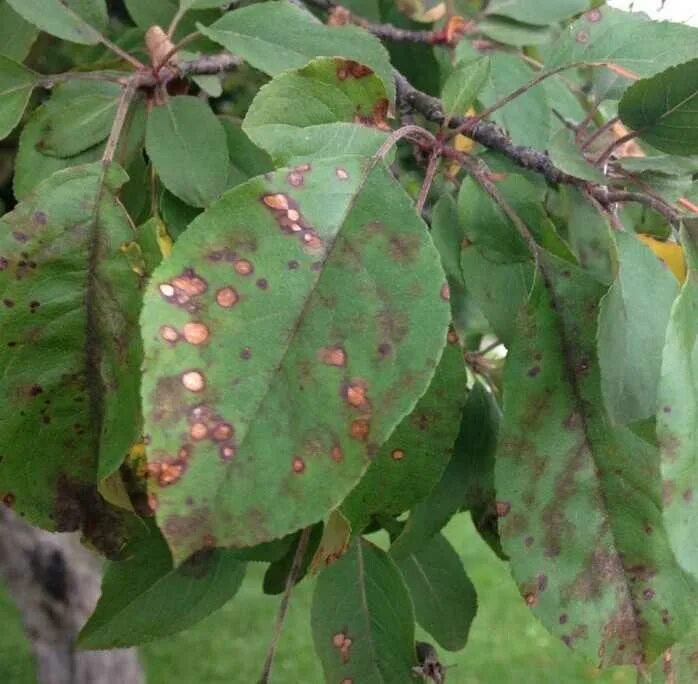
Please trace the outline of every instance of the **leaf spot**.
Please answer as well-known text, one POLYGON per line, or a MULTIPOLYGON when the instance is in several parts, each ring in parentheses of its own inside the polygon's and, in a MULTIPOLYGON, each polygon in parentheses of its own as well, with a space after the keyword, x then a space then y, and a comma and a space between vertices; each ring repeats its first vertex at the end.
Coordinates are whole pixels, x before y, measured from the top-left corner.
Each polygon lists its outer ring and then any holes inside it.
POLYGON ((352 406, 359 409, 366 410, 370 408, 370 403, 367 397, 368 384, 363 379, 355 379, 344 388, 345 397, 348 403, 352 406))
POLYGON ((349 174, 345 169, 341 167, 337 167, 335 171, 337 178, 341 181, 345 181, 349 179, 349 174))
POLYGON ((177 342, 179 338, 179 334, 175 328, 171 326, 167 325, 163 325, 160 329, 160 334, 163 340, 167 342, 173 343, 177 342))
POLYGON ((391 455, 392 459, 396 461, 400 461, 404 459, 405 458, 405 454, 404 450, 398 449, 396 449, 392 451, 391 455))
POLYGON ((535 377, 539 374, 541 370, 540 366, 537 366, 530 368, 527 374, 531 378, 535 377))
POLYGON ((343 459, 343 453, 340 447, 338 446, 334 446, 331 451, 331 456, 332 460, 338 463, 342 461, 343 459))
POLYGON ((286 211, 289 209, 289 199, 285 194, 280 193, 263 196, 262 201, 268 207, 275 210, 286 211))
POLYGON ((4 505, 10 508, 14 505, 16 501, 16 497, 13 493, 9 492, 4 495, 2 500, 4 505))
POLYGON ((299 474, 303 473, 305 470, 305 463, 303 459, 299 457, 294 457, 292 464, 292 469, 294 473, 299 474))
POLYGON ((199 392, 203 390, 205 386, 205 378, 201 372, 193 370, 192 371, 188 371, 182 374, 181 378, 183 386, 188 390, 192 392, 199 392))
POLYGON ((190 434, 191 438, 197 441, 204 439, 208 436, 208 427, 203 423, 197 422, 192 425, 190 429, 190 434))
POLYGON ((441 288, 440 293, 441 298, 446 301, 450 301, 450 288, 448 284, 449 283, 444 283, 441 288))
POLYGON ((347 356, 345 350, 339 346, 327 346, 329 347, 324 347, 319 350, 318 355, 319 360, 324 364, 336 367, 344 367, 347 362, 347 356))
POLYGON ((250 347, 245 347, 240 353, 240 357, 244 360, 249 360, 252 356, 252 351, 250 347))
POLYGON ((221 447, 220 452, 221 458, 225 461, 229 461, 233 459, 235 455, 235 450, 232 446, 225 445, 221 447))
POLYGON ((238 301, 239 297, 235 289, 231 287, 224 287, 219 290, 216 295, 216 300, 219 306, 223 308, 232 308, 238 301))
POLYGON ((256 285, 259 289, 263 290, 267 290, 268 288, 268 282, 265 278, 261 278, 256 281, 256 285))
POLYGON ((251 274, 254 270, 253 266, 251 262, 245 259, 241 259, 235 262, 234 267, 235 271, 240 275, 246 276, 251 274))
POLYGON ((365 441, 370 430, 370 422, 366 419, 357 419, 351 422, 349 433, 352 438, 361 441, 365 441))
POLYGON ((498 517, 503 517, 507 516, 511 509, 511 505, 509 502, 497 501, 495 505, 496 512, 498 517))

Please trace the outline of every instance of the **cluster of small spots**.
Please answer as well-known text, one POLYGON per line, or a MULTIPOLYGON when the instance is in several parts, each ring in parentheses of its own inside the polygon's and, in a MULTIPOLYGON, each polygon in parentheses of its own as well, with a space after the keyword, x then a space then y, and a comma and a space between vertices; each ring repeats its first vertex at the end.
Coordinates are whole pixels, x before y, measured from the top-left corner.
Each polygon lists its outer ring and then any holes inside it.
POLYGON ((299 457, 294 457, 292 461, 292 469, 294 473, 299 474, 303 473, 306 467, 305 463, 303 459, 299 457))
POLYGON ((349 78, 361 79, 374 73, 370 68, 352 60, 336 60, 336 69, 337 77, 341 82, 349 78))
POLYGON ((337 367, 342 367, 346 366, 347 360, 347 355, 345 350, 340 346, 327 346, 320 349, 318 353, 318 357, 321 362, 327 365, 337 367))
POLYGON ((337 177, 340 181, 347 181, 349 178, 349 174, 346 169, 342 167, 338 167, 335 169, 335 173, 337 177))
POLYGON ((324 242, 307 222, 301 213, 298 205, 294 200, 284 193, 272 193, 263 195, 261 199, 266 208, 273 212, 277 223, 284 233, 290 235, 294 234, 298 236, 304 247, 304 251, 310 254, 319 254, 323 252, 324 242))
POLYGON ((231 308, 240 300, 236 290, 230 286, 224 287, 218 290, 216 294, 216 301, 219 306, 223 308, 231 308))
POLYGON ((187 416, 189 426, 189 436, 195 443, 207 439, 219 445, 219 453, 223 461, 230 461, 235 455, 234 431, 233 425, 225 420, 222 416, 215 414, 210 407, 202 404, 194 407, 190 410, 187 416))
POLYGON ((166 342, 174 344, 182 339, 188 343, 195 345, 199 345, 205 343, 208 339, 209 335, 209 331, 206 325, 200 322, 192 322, 186 323, 183 327, 181 335, 174 327, 167 325, 163 325, 160 329, 160 335, 166 342))
POLYGON ((178 458, 176 459, 170 459, 149 463, 148 468, 148 475, 156 480, 159 486, 164 487, 174 484, 180 479, 186 470, 187 464, 186 458, 178 458))
POLYGON ((286 176, 286 182, 293 187, 300 187, 305 183, 304 174, 308 173, 311 169, 311 164, 306 163, 295 166, 286 176))
POLYGON ((347 664, 350 659, 350 649, 354 641, 343 632, 340 632, 333 635, 332 641, 333 645, 340 653, 343 664, 347 664))
POLYGON ((400 449, 396 449, 391 452, 391 458, 396 461, 400 461, 404 459, 406 454, 405 454, 404 450, 400 449))
POLYGON ((183 307, 189 311, 194 311, 196 308, 193 298, 204 294, 208 288, 206 281, 195 273, 193 269, 187 269, 180 275, 175 277, 169 282, 159 284, 159 290, 162 296, 169 302, 183 307))
POLYGON ((185 371, 181 376, 182 385, 189 391, 194 392, 201 392, 205 387, 205 377, 199 370, 191 370, 189 371, 185 371))

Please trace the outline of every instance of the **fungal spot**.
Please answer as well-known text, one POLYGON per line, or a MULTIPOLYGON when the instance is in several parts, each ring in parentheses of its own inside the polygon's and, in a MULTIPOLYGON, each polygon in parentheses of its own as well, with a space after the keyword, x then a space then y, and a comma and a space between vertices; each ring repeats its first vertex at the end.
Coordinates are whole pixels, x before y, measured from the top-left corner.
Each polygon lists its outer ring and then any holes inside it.
POLYGON ((534 606, 536 605, 538 601, 537 597, 534 593, 530 592, 524 595, 524 597, 526 604, 530 607, 534 606))
POLYGON ((245 347, 240 353, 240 357, 244 360, 249 360, 252 356, 252 352, 250 347, 245 347))
POLYGON ((303 459, 299 457, 295 457, 292 462, 292 469, 294 473, 299 474, 303 473, 305 469, 305 463, 303 459))
POLYGON ((168 342, 173 343, 179 339, 179 335, 177 331, 174 327, 166 325, 162 325, 160 329, 160 334, 163 339, 168 342))
POLYGON ((538 588, 540 592, 545 591, 548 585, 548 579, 546 575, 542 574, 541 574, 537 576, 538 588))
POLYGON ((335 171, 337 178, 342 181, 345 181, 349 179, 349 175, 347 171, 343 168, 341 167, 337 167, 335 171))
POLYGON ((300 217, 300 214, 298 210, 294 209, 289 209, 287 212, 287 218, 292 221, 295 222, 299 221, 300 217))
POLYGON ((345 350, 339 346, 327 346, 329 347, 324 347, 319 350, 318 355, 319 360, 324 364, 336 367, 345 367, 347 360, 347 356, 345 350))
POLYGON ((345 638, 345 634, 343 633, 338 633, 333 636, 333 637, 332 641, 335 648, 340 649, 344 643, 345 638))
POLYGON ((355 419, 350 425, 349 433, 351 437, 357 440, 362 441, 366 440, 367 437, 370 430, 370 422, 366 419, 355 419))
POLYGON ((650 600, 655 596, 655 592, 652 588, 648 588, 644 590, 643 594, 643 598, 646 600, 650 600))
POLYGON ((12 300, 5 298, 7 299, 3 299, 3 304, 8 308, 12 308, 15 306, 15 302, 12 300))
POLYGON ((534 538, 531 536, 527 536, 524 541, 525 546, 528 547, 532 546, 534 542, 534 538))
POLYGON ((496 513, 498 517, 503 517, 507 516, 511 509, 511 505, 509 502, 497 501, 495 507, 496 513))
POLYGON ((43 388, 39 385, 34 384, 30 389, 30 395, 33 396, 37 396, 43 393, 43 388))
POLYGON ((365 410, 371 407, 367 397, 368 384, 363 379, 357 379, 345 386, 344 391, 345 399, 351 406, 365 410))
POLYGON ((592 10, 586 14, 587 19, 592 23, 598 23, 602 18, 602 13, 598 8, 593 10, 592 10))
POLYGON ((391 455, 392 459, 396 461, 400 461, 404 459, 405 458, 405 454, 404 450, 398 449, 396 449, 392 451, 391 455))
POLYGON ((7 259, 3 257, 0 257, 0 271, 4 271, 8 267, 9 263, 7 259))
POLYGON ((205 380, 203 375, 198 371, 188 371, 182 374, 181 379, 183 386, 188 390, 192 392, 199 392, 203 390, 205 386, 205 380))
POLYGON ((228 461, 232 460, 235 455, 235 449, 230 446, 226 445, 221 447, 220 452, 221 457, 224 461, 228 461))
POLYGON ((150 463, 148 466, 148 474, 155 478, 158 484, 163 487, 176 483, 182 476, 186 468, 186 462, 180 460, 175 461, 166 461, 150 463))
POLYGON ((232 425, 228 423, 220 423, 213 428, 212 434, 212 438, 216 441, 220 442, 225 441, 231 438, 234 432, 232 425))
POLYGON ((528 370, 527 376, 532 378, 537 376, 540 373, 541 369, 538 365, 528 370))
POLYGON ((566 614, 561 614, 559 618, 559 624, 566 624, 568 620, 568 615, 566 614))
POLYGON ((286 179, 289 184, 294 187, 299 187, 303 185, 304 181, 303 175, 295 171, 287 173, 286 179))
POLYGON ((343 460, 343 453, 339 445, 332 448, 330 456, 333 461, 338 463, 343 460))
POLYGON ((183 295, 188 297, 197 296, 205 293, 208 287, 206 281, 199 276, 191 269, 186 269, 181 275, 176 277, 171 281, 171 285, 175 288, 175 294, 183 295))
POLYGON ((20 231, 14 231, 13 233, 13 237, 18 241, 23 243, 28 241, 28 236, 24 233, 20 231))
POLYGON ((190 435, 193 440, 200 441, 208 436, 208 427, 203 423, 197 422, 192 425, 190 429, 190 435))
POLYGON ((299 262, 295 260, 290 260, 287 265, 289 270, 295 270, 299 268, 299 262))
POLYGON ((173 297, 175 293, 174 287, 168 283, 162 283, 159 287, 161 294, 168 299, 173 297))
POLYGON ((384 358, 390 354, 392 350, 390 343, 382 343, 378 345, 377 351, 379 355, 384 358))
POLYGON ((216 303, 223 308, 232 308, 238 301, 238 295, 235 289, 231 287, 225 287, 218 290, 216 297, 216 303))
POLYGON ((692 501, 693 497, 693 490, 689 488, 683 491, 682 495, 683 500, 687 503, 689 503, 692 501))
POLYGON ((191 344, 196 345, 203 344, 209 338, 209 330, 205 324, 198 322, 187 322, 183 328, 183 334, 186 341, 191 344))
POLYGON ((575 39, 577 43, 582 44, 586 44, 589 40, 590 37, 588 32, 583 30, 578 32, 575 39))
POLYGON ((3 504, 9 508, 13 507, 16 501, 16 496, 12 493, 6 493, 3 497, 2 502, 3 500, 3 504))
POLYGON ((254 270, 251 262, 245 259, 241 259, 235 262, 234 267, 235 271, 240 275, 246 276, 251 274, 254 270))
POLYGON ((444 283, 441 288, 440 293, 441 298, 446 301, 450 301, 450 288, 448 284, 449 283, 444 283))
POLYGON ((268 288, 268 282, 265 278, 261 278, 256 281, 256 285, 259 289, 263 290, 267 290, 268 288))
POLYGON ((289 198, 285 195, 281 193, 262 196, 262 200, 265 205, 271 209, 285 211, 289 209, 289 198))

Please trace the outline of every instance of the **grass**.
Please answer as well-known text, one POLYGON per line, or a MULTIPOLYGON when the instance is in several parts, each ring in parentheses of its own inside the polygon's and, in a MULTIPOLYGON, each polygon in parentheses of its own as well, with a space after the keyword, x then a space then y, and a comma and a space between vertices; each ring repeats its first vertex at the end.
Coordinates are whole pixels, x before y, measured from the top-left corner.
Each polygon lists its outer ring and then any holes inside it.
MULTIPOLYGON (((617 668, 601 673, 573 654, 558 640, 550 636, 532 615, 520 597, 506 567, 479 538, 467 515, 460 515, 447 527, 446 534, 460 554, 480 596, 480 606, 466 648, 458 654, 441 653, 442 662, 454 666, 448 673, 448 684, 632 684, 636 681, 631 668, 617 668)), ((193 628, 175 637, 146 645, 140 650, 150 684, 255 684, 258 680, 278 604, 278 597, 261 596, 262 566, 250 566, 241 590, 231 602, 193 628)), ((309 624, 309 613, 313 580, 303 582, 294 593, 275 664, 273 680, 275 684, 323 684, 322 674, 313 650, 309 624)), ((0 621, 4 626, 0 640, 0 681, 15 684, 34 684, 27 668, 27 647, 20 648, 21 635, 16 616, 11 614, 9 603, 0 597, 0 621)))

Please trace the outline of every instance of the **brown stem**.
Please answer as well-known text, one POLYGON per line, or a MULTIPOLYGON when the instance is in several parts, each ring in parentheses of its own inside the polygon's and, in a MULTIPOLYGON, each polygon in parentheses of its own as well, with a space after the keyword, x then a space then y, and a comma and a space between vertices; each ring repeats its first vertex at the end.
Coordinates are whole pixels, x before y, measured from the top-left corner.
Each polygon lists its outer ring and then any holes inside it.
POLYGON ((631 131, 616 140, 606 148, 594 163, 598 166, 602 165, 610 158, 614 151, 623 145, 637 137, 637 132, 631 131))
POLYGON ((103 168, 106 169, 112 162, 131 103, 136 92, 135 80, 131 80, 122 93, 120 98, 110 134, 106 144, 102 159, 103 168))
POLYGON ((581 146, 581 150, 585 150, 595 141, 615 125, 619 121, 619 117, 613 117, 604 124, 597 129, 581 146))
POLYGON ((439 164, 440 158, 437 147, 435 146, 430 157, 425 176, 425 178, 421 187, 416 206, 416 210, 419 216, 421 216, 439 164))
POLYGON ((384 159, 390 150, 396 143, 405 138, 410 138, 414 140, 425 139, 429 141, 430 147, 434 147, 437 143, 435 136, 427 130, 417 125, 406 125, 394 131, 390 135, 374 155, 374 160, 378 161, 384 159))
POLYGON ((259 684, 268 684, 270 681, 272 668, 278 642, 281 635, 293 588, 297 581, 300 570, 308 545, 312 527, 307 527, 301 533, 286 584, 277 615, 272 640, 269 647, 259 684))

